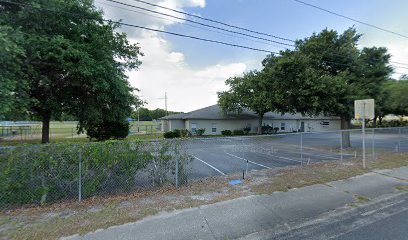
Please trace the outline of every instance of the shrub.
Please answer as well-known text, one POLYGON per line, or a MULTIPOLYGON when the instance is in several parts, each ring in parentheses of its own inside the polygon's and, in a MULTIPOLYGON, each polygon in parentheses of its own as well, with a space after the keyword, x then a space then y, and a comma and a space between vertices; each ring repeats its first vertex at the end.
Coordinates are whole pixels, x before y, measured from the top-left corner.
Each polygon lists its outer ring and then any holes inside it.
POLYGON ((175 129, 173 130, 174 138, 178 138, 181 137, 181 130, 179 129, 175 129))
POLYGON ((273 127, 274 133, 277 133, 279 131, 279 127, 275 127, 274 129, 273 127))
POLYGON ((98 141, 103 141, 111 139, 122 139, 126 138, 128 134, 130 129, 129 122, 125 120, 121 121, 105 121, 98 123, 89 123, 85 126, 86 132, 90 139, 95 139, 98 141))
POLYGON ((202 136, 204 133, 205 132, 205 128, 201 128, 203 129, 198 129, 197 128, 196 133, 198 136, 202 136))
POLYGON ((81 145, 61 144, 56 144, 29 146, 23 146, 7 149, 0 149, 0 207, 24 204, 36 204, 55 201, 62 199, 72 199, 78 197, 79 173, 81 173, 82 196, 85 198, 93 196, 129 192, 138 190, 153 182, 155 186, 174 181, 175 167, 175 161, 179 160, 179 176, 186 176, 186 163, 191 159, 184 151, 179 141, 170 141, 164 140, 151 142, 143 141, 109 141, 101 143, 89 143, 81 145))
POLYGON ((243 130, 245 135, 249 134, 249 133, 251 130, 252 129, 248 126, 246 127, 244 127, 243 130))
POLYGON ((178 129, 175 129, 175 130, 167 132, 164 133, 163 137, 166 138, 178 138, 180 137, 182 133, 181 133, 182 131, 178 129))
POLYGON ((387 120, 389 121, 383 120, 381 125, 379 126, 382 127, 395 127, 408 126, 408 121, 402 120, 387 120))
POLYGON ((269 125, 266 125, 262 126, 262 134, 270 134, 274 133, 274 129, 270 126, 269 125))
POLYGON ((237 130, 233 130, 233 135, 244 135, 244 131, 239 129, 235 129, 237 130))
POLYGON ((222 135, 227 136, 231 136, 232 135, 232 131, 230 130, 222 130, 221 133, 222 135))
POLYGON ((175 138, 175 133, 172 131, 168 131, 170 132, 165 132, 163 135, 164 138, 175 138))
POLYGON ((180 136, 183 137, 190 137, 192 135, 191 132, 186 129, 182 129, 181 131, 180 129, 180 136))

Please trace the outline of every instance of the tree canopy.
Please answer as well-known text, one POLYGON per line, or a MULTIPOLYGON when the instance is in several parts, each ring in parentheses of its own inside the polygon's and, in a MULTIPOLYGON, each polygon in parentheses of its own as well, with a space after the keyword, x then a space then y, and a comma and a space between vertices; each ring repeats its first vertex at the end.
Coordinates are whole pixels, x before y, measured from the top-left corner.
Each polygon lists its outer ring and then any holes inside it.
POLYGON ((141 121, 149 121, 156 120, 160 118, 164 117, 167 115, 177 114, 181 112, 167 111, 167 113, 166 114, 166 110, 158 108, 153 110, 150 110, 146 108, 142 107, 140 107, 132 112, 132 118, 137 120, 138 119, 141 121))
MULTIPOLYGON (((226 84, 230 87, 229 91, 219 93, 219 103, 224 110, 236 110, 245 107, 257 113, 260 117, 260 125, 263 114, 269 111, 276 111, 282 113, 300 113, 311 116, 323 114, 340 116, 342 129, 349 129, 353 115, 353 105, 355 99, 373 98, 379 101, 384 98, 383 87, 393 69, 388 64, 390 57, 386 48, 376 47, 358 49, 358 42, 361 36, 354 28, 350 28, 340 34, 333 30, 326 29, 307 38, 295 41, 295 49, 282 51, 278 54, 271 54, 262 61, 263 69, 259 72, 254 71, 247 73, 242 77, 237 77, 226 80, 226 84)), ((343 140, 344 146, 350 146, 349 136, 344 133, 343 140)))
POLYGON ((40 117, 43 123, 43 142, 49 142, 49 122, 52 117, 58 119, 64 112, 79 119, 79 131, 105 126, 107 122, 123 122, 130 114, 132 110, 132 105, 139 104, 133 92, 138 90, 131 87, 124 72, 136 68, 142 63, 138 60, 141 55, 139 45, 128 42, 126 34, 117 32, 118 24, 103 20, 103 13, 94 6, 92 0, 74 0, 70 1, 58 0, 29 0, 21 4, 0 2, 0 25, 5 29, 16 34, 21 40, 13 40, 12 34, 2 34, 8 38, 1 37, 2 41, 7 41, 14 46, 9 53, 9 57, 18 58, 10 68, 17 69, 17 73, 7 73, 9 80, 7 84, 9 93, 16 99, 25 99, 26 110, 40 117), (19 89, 15 89, 18 81, 19 89))
MULTIPOLYGON (((281 52, 280 56, 269 55, 263 62, 266 71, 274 83, 274 90, 284 102, 282 105, 286 105, 282 110, 289 112, 298 112, 308 115, 324 114, 340 116, 342 129, 349 129, 353 113, 353 102, 358 99, 371 98, 377 99, 381 94, 381 86, 387 79, 392 70, 388 63, 390 56, 385 48, 365 48, 361 50, 357 48, 358 41, 361 37, 353 27, 340 34, 333 30, 325 30, 308 38, 296 41, 294 51, 289 50, 281 52)), ((343 143, 345 147, 350 146, 349 135, 343 133, 343 143)))
POLYGON ((219 98, 218 103, 225 112, 241 112, 244 108, 249 109, 256 113, 259 117, 258 130, 258 134, 262 134, 262 120, 265 113, 276 109, 277 103, 274 98, 273 86, 270 80, 269 82, 264 73, 265 72, 251 71, 245 74, 241 77, 233 77, 225 81, 230 88, 230 91, 219 92, 218 95, 219 98))
POLYGON ((383 115, 392 114, 403 116, 408 116, 408 80, 389 80, 383 85, 384 89, 384 95, 386 96, 383 102, 382 113, 383 115))

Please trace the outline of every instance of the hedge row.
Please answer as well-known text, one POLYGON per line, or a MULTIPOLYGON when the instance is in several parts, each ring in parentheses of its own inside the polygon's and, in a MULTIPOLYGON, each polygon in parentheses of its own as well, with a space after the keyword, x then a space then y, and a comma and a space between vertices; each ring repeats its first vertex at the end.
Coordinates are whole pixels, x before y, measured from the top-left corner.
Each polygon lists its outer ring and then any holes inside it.
POLYGON ((99 195, 128 192, 151 186, 163 184, 170 181, 174 182, 175 164, 176 158, 179 162, 179 176, 183 176, 187 180, 185 171, 186 165, 190 158, 183 150, 179 141, 167 141, 145 142, 137 141, 133 142, 123 141, 110 141, 103 143, 92 143, 80 145, 62 144, 55 144, 35 146, 23 146, 10 149, 0 149, 0 207, 6 207, 11 205, 30 204, 35 204, 65 199, 77 198, 79 191, 79 179, 81 179, 81 194, 83 198, 99 195))

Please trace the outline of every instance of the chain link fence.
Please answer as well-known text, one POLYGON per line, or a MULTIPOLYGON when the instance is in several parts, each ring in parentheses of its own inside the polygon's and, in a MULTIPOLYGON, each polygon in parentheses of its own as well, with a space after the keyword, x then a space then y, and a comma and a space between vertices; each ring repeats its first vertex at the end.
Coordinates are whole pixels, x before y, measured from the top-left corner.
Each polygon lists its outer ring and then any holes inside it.
MULTIPOLYGON (((0 142, 4 141, 19 142, 24 143, 33 140, 41 140, 42 132, 42 124, 39 122, 17 122, 17 123, 5 125, 0 124, 0 142)), ((72 121, 70 122, 52 122, 49 131, 49 136, 51 140, 69 140, 81 138, 85 139, 88 136, 84 133, 78 134, 77 122, 72 121)), ((148 121, 144 122, 130 121, 129 124, 129 136, 134 134, 141 135, 156 134, 161 132, 161 122, 156 122, 148 121)))
POLYGON ((386 128, 366 129, 364 136, 365 148, 363 148, 363 135, 361 129, 325 132, 311 132, 254 136, 212 137, 147 141, 110 141, 102 143, 31 145, 12 147, 0 147, 0 208, 6 208, 28 204, 38 204, 66 200, 80 200, 96 196, 106 196, 138 192, 168 186, 179 187, 204 178, 238 173, 245 177, 255 170, 294 167, 302 167, 312 164, 330 161, 361 161, 364 157, 368 162, 393 153, 408 152, 408 127, 398 127, 396 128, 386 128))
POLYGON ((191 159, 184 149, 182 140, 161 140, 159 141, 116 141, 101 143, 88 143, 79 145, 63 144, 38 145, 0 148, 0 207, 10 207, 28 204, 39 204, 72 199, 81 200, 89 197, 131 193, 168 185, 182 186, 188 183, 188 169, 191 159))

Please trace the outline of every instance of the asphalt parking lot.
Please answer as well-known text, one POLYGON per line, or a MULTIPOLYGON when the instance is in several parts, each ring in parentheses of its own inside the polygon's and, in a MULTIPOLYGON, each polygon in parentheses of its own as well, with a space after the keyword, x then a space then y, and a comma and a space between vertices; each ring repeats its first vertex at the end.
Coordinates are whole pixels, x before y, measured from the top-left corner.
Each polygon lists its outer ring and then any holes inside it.
MULTIPOLYGON (((256 170, 292 166, 299 166, 324 161, 337 161, 352 158, 359 158, 362 154, 362 137, 361 130, 356 130, 350 133, 350 141, 353 148, 342 148, 340 132, 304 133, 300 137, 300 134, 289 134, 262 136, 219 138, 194 139, 187 144, 187 151, 193 158, 189 168, 189 174, 192 179, 256 170)), ((366 150, 367 158, 369 158, 373 152, 377 153, 401 151, 408 151, 408 132, 406 129, 401 132, 397 132, 389 130, 377 130, 373 133, 370 129, 366 133, 366 150)))

